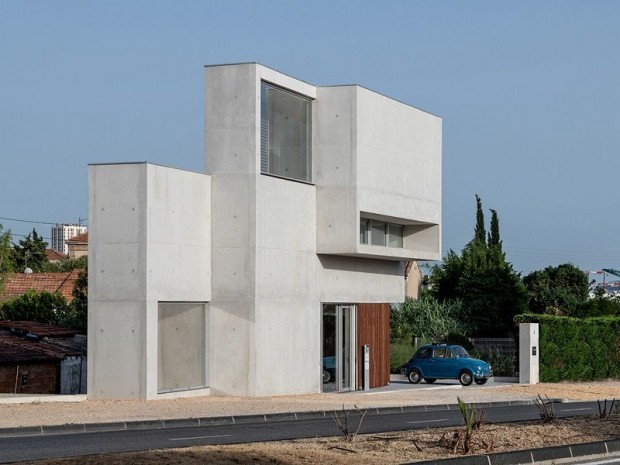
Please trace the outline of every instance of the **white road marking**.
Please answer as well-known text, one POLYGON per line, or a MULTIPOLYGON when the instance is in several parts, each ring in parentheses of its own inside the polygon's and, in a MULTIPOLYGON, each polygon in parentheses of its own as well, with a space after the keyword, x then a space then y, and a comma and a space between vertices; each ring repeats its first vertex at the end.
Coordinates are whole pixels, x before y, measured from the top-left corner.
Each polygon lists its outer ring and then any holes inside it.
MULTIPOLYGON (((582 465, 599 465, 613 463, 618 463, 618 457, 614 458, 616 459, 611 459, 593 462, 582 462, 581 461, 582 465)), ((578 459, 578 456, 577 458, 574 459, 578 459)))
POLYGON ((195 437, 175 438, 171 438, 168 440, 175 441, 194 440, 199 439, 216 438, 231 437, 234 435, 213 435, 209 436, 201 436, 195 437))
POLYGON ((579 411, 590 410, 594 410, 594 408, 576 408, 574 409, 561 409, 562 412, 579 411))
POLYGON ((448 419, 432 419, 434 420, 429 420, 415 421, 405 422, 408 424, 427 423, 434 422, 439 422, 448 421, 448 419))

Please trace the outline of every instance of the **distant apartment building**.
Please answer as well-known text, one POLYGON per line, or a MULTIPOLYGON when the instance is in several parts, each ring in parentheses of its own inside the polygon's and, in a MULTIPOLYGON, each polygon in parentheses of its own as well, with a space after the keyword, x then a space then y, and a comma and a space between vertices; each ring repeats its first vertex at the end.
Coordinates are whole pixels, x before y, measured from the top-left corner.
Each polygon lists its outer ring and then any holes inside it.
POLYGON ((65 223, 52 226, 51 231, 51 248, 56 251, 66 255, 69 253, 69 249, 66 243, 67 240, 84 233, 87 231, 87 227, 74 224, 63 224, 65 223))

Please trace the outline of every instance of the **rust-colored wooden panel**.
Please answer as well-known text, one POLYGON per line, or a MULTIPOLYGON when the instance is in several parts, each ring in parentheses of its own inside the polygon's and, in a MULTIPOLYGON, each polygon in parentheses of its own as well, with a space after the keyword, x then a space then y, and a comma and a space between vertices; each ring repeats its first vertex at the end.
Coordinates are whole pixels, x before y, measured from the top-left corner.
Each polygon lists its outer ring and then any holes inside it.
POLYGON ((357 389, 363 388, 363 345, 370 344, 370 388, 388 385, 390 378, 390 356, 389 352, 390 348, 389 340, 390 334, 390 304, 357 304, 357 311, 357 389))

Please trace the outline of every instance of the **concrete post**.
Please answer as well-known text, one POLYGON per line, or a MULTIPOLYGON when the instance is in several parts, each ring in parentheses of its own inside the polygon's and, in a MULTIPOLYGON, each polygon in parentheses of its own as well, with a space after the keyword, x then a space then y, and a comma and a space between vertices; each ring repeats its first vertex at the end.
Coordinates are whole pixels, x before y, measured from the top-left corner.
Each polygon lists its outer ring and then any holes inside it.
POLYGON ((521 323, 519 326, 519 384, 535 384, 539 383, 539 355, 540 351, 539 342, 539 323, 521 323))

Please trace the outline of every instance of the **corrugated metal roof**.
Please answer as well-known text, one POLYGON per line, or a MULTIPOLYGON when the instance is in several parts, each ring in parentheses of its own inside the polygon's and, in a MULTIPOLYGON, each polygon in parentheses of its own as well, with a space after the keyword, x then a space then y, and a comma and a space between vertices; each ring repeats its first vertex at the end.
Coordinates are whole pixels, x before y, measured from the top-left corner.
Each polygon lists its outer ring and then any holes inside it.
POLYGON ((0 332, 0 363, 5 364, 11 364, 42 361, 59 361, 69 355, 63 350, 50 345, 44 342, 37 342, 14 336, 4 332, 0 332))
POLYGON ((60 327, 38 322, 28 321, 0 321, 0 329, 11 330, 21 335, 31 334, 39 338, 49 337, 64 338, 73 336, 80 333, 80 331, 72 329, 60 327))

